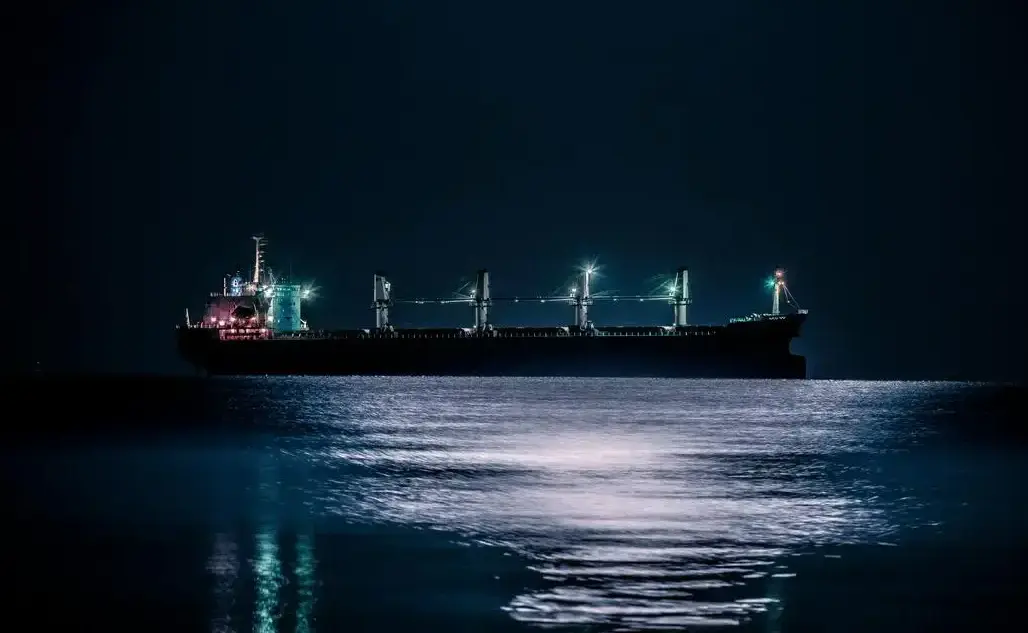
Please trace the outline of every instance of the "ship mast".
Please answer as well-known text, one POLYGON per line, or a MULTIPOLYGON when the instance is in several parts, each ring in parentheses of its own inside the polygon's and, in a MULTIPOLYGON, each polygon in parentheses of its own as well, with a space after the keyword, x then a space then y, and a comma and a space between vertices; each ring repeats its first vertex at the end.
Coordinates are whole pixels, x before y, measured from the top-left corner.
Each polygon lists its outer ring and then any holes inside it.
POLYGON ((252 283, 258 287, 261 283, 265 256, 264 255, 264 248, 266 244, 266 241, 263 235, 256 235, 251 238, 255 241, 255 255, 254 274, 252 283))
POLYGON ((783 269, 776 269, 774 275, 768 279, 767 286, 773 290, 772 309, 771 313, 774 317, 781 314, 781 301, 783 297, 787 303, 791 305, 802 313, 807 311, 801 310, 786 283, 783 269))
POLYGON ((784 271, 780 269, 775 271, 775 275, 773 281, 774 286, 773 288, 772 315, 780 315, 780 297, 782 293, 782 289, 785 285, 784 276, 784 271))

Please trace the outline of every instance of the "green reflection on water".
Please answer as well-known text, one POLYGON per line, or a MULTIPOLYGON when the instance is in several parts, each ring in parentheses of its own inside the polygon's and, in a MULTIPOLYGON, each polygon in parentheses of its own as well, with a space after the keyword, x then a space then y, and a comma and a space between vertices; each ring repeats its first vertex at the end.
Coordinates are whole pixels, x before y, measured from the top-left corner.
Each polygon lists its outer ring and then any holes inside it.
POLYGON ((313 550, 313 538, 307 534, 301 534, 297 536, 296 553, 297 604, 296 615, 296 633, 308 633, 312 632, 311 621, 315 600, 314 592, 315 576, 315 560, 313 550))
POLYGON ((256 555, 254 563, 254 571, 256 590, 256 597, 254 615, 254 632, 259 633, 274 633, 277 629, 276 625, 279 615, 279 595, 282 584, 282 574, 277 541, 277 530, 269 527, 256 534, 256 555))

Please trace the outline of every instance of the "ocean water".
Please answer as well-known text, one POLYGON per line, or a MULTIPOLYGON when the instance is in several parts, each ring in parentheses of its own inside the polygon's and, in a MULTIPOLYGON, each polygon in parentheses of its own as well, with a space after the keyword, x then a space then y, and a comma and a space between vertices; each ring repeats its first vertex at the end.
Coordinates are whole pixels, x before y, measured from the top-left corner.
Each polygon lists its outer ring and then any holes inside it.
POLYGON ((1018 628, 1025 597, 1028 521, 1028 445, 1024 388, 984 384, 797 381, 350 378, 130 379, 9 381, 3 449, 5 620, 27 628, 63 630, 119 626, 142 631, 741 631, 920 631, 1018 628))

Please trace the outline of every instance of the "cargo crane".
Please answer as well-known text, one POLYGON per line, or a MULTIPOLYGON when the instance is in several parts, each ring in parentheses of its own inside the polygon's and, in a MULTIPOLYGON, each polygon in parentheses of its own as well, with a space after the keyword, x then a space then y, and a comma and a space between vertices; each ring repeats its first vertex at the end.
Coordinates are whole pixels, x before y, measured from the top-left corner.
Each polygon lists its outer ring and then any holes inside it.
POLYGON ((687 267, 681 267, 677 269, 674 279, 667 284, 665 293, 641 295, 594 295, 591 291, 591 280, 597 270, 593 265, 582 267, 574 285, 570 289, 568 295, 492 297, 490 293, 490 279, 488 270, 482 269, 477 272, 474 290, 467 296, 444 298, 434 298, 392 299, 390 282, 380 273, 375 273, 375 291, 373 307, 376 311, 376 329, 388 332, 391 328, 388 319, 389 307, 395 304, 430 305, 463 304, 472 306, 474 311, 474 332, 489 332, 493 329, 489 319, 489 308, 496 302, 522 302, 561 303, 573 306, 573 327, 580 332, 590 332, 596 329, 589 317, 589 309, 595 301, 667 301, 673 308, 672 328, 688 326, 687 310, 691 302, 687 267))

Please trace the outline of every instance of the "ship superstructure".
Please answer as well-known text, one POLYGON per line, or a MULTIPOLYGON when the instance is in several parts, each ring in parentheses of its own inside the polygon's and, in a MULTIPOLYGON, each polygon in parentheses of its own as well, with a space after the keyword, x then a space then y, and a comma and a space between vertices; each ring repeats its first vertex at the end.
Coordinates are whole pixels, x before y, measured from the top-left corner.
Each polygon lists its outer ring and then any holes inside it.
POLYGON ((312 296, 310 286, 276 278, 265 265, 265 238, 256 235, 253 274, 245 279, 239 274, 226 276, 221 293, 211 294, 203 319, 179 327, 179 344, 184 357, 198 367, 212 373, 245 374, 411 374, 434 375, 565 375, 805 377, 805 360, 789 352, 789 345, 806 319, 807 311, 799 308, 786 284, 784 271, 778 268, 767 283, 772 292, 771 311, 734 319, 723 325, 694 325, 689 322, 690 293, 688 268, 680 266, 659 291, 640 295, 596 294, 591 287, 597 267, 583 264, 566 294, 528 297, 492 295, 489 270, 478 270, 471 291, 446 298, 396 298, 392 282, 381 271, 373 274, 374 327, 351 330, 311 330, 302 318, 302 304, 312 296), (563 303, 571 309, 569 324, 549 327, 497 327, 490 321, 494 305, 507 302, 563 303), (591 319, 591 306, 608 301, 665 302, 671 309, 667 324, 650 326, 597 326, 591 319), (421 304, 464 304, 471 308, 467 325, 450 328, 395 328, 391 319, 394 308, 421 304))
POLYGON ((193 323, 186 310, 186 327, 218 331, 220 337, 225 339, 268 338, 276 334, 305 332, 309 329, 301 314, 301 303, 311 296, 311 286, 277 277, 265 263, 265 257, 267 242, 263 235, 253 236, 255 245, 253 267, 251 276, 244 277, 240 271, 223 276, 221 292, 212 292, 208 298, 203 319, 193 323))

